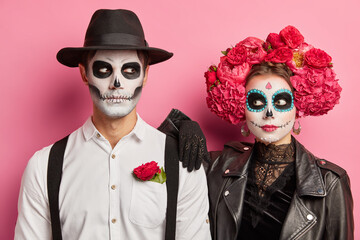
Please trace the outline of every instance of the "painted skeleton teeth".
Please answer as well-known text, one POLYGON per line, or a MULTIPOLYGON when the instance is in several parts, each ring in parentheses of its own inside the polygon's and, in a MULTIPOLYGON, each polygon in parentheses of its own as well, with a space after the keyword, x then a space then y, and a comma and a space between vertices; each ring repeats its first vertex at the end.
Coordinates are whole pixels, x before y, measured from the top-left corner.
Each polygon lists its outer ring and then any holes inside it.
POLYGON ((109 95, 111 96, 107 95, 102 95, 100 98, 101 100, 106 101, 118 103, 132 100, 132 97, 134 96, 119 96, 109 95))

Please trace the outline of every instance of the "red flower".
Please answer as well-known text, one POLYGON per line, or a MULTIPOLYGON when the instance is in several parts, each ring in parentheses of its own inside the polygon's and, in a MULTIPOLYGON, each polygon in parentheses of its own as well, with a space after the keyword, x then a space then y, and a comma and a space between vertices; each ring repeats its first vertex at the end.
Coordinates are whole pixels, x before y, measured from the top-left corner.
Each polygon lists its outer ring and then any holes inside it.
POLYGON ((246 62, 240 65, 239 65, 234 66, 232 65, 226 61, 221 61, 218 67, 217 72, 217 76, 219 79, 221 83, 228 81, 240 83, 244 83, 245 79, 251 68, 251 66, 246 62))
POLYGON ((304 38, 300 32, 299 31, 299 30, 292 26, 287 26, 280 32, 280 36, 284 43, 289 47, 293 49, 298 47, 304 42, 304 38))
POLYGON ((280 63, 284 63, 289 61, 292 60, 293 55, 292 50, 286 47, 281 47, 276 49, 267 55, 264 60, 268 62, 280 63))
POLYGON ((206 79, 207 89, 209 90, 212 85, 214 85, 217 79, 216 72, 216 68, 217 70, 216 66, 213 66, 213 65, 209 67, 208 71, 204 73, 204 75, 206 79))
POLYGON ((156 173, 161 173, 161 170, 155 161, 151 161, 151 162, 146 163, 134 169, 133 172, 136 176, 138 178, 144 181, 146 181, 150 180, 154 177, 156 173))
POLYGON ((313 48, 311 49, 305 53, 305 62, 306 64, 315 68, 321 68, 328 67, 332 66, 330 64, 332 60, 331 56, 329 56, 326 52, 319 49, 313 48))
POLYGON ((291 77, 291 82, 295 90, 294 93, 294 103, 297 109, 297 116, 316 116, 326 114, 329 110, 333 109, 334 106, 339 103, 340 95, 342 89, 339 85, 337 79, 335 79, 335 74, 333 70, 329 68, 317 69, 305 66, 304 68, 295 75, 291 77))
POLYGON ((272 49, 276 49, 281 47, 285 47, 286 46, 284 42, 282 40, 279 34, 274 33, 270 33, 267 38, 266 41, 267 43, 268 41, 271 45, 272 49))
POLYGON ((244 84, 240 84, 229 81, 218 85, 211 90, 213 91, 208 91, 208 95, 206 99, 207 100, 207 104, 211 111, 213 112, 221 118, 233 124, 237 124, 240 122, 245 120, 245 105, 246 99, 245 88, 244 84))
POLYGON ((242 46, 243 48, 244 46, 247 52, 247 57, 246 62, 250 64, 257 64, 261 62, 263 60, 267 53, 263 48, 263 41, 257 38, 253 37, 249 37, 245 39, 237 44, 236 47, 242 46))
POLYGON ((228 51, 227 55, 227 60, 230 64, 235 65, 239 65, 245 62, 247 57, 247 52, 244 46, 237 46, 228 51))

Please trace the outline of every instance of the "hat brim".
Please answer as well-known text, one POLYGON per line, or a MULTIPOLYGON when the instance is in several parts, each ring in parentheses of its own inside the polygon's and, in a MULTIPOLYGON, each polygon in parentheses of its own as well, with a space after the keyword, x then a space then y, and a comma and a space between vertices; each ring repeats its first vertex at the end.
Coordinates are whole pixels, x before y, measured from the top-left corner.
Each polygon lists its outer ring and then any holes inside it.
POLYGON ((62 64, 69 67, 78 67, 78 65, 82 60, 83 54, 88 51, 95 50, 139 50, 147 52, 149 57, 149 65, 156 64, 165 61, 169 59, 173 56, 173 53, 167 51, 162 49, 150 47, 126 46, 93 46, 89 47, 69 48, 71 47, 61 49, 57 54, 56 59, 62 64))

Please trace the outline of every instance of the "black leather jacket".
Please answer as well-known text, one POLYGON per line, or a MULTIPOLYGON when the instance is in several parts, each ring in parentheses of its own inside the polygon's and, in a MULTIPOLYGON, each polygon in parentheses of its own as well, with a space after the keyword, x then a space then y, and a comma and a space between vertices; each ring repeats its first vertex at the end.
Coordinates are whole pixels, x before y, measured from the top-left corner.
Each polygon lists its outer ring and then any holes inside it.
MULTIPOLYGON (((346 171, 334 164, 325 160, 317 158, 303 147, 299 142, 295 140, 296 152, 296 166, 296 189, 286 218, 283 225, 280 239, 304 239, 308 240, 329 239, 339 240, 346 239, 353 239, 353 202, 350 187, 349 179, 346 171)), ((220 240, 236 240, 239 228, 241 221, 243 201, 247 179, 247 173, 249 164, 249 160, 252 153, 252 144, 236 142, 229 142, 225 146, 219 157, 215 156, 216 158, 208 168, 208 180, 210 207, 210 220, 213 239, 220 240)))
MULTIPOLYGON (((303 147, 298 141, 294 140, 296 149, 296 189, 286 218, 283 225, 280 239, 285 240, 292 239, 315 240, 324 239, 328 240, 332 239, 336 240, 353 239, 353 203, 348 175, 345 170, 334 164, 325 160, 317 158, 303 147)), ((207 174, 209 192, 210 208, 209 215, 213 240, 236 240, 242 216, 242 209, 250 157, 252 153, 252 143, 228 142, 222 152, 210 152, 213 160, 209 166, 204 163, 207 174)), ((177 122, 190 119, 179 110, 173 109, 166 119, 159 128, 167 134, 178 137, 177 122)))

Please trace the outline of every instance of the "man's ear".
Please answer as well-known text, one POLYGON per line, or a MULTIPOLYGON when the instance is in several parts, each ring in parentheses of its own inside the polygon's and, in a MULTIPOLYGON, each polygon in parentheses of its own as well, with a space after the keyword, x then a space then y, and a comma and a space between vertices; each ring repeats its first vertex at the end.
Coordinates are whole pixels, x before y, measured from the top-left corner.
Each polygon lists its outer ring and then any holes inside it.
POLYGON ((144 87, 145 86, 147 82, 148 74, 149 66, 147 66, 145 70, 145 73, 143 82, 142 86, 144 87))
POLYGON ((84 65, 83 66, 80 62, 78 65, 82 79, 85 84, 88 85, 88 80, 86 75, 86 71, 84 65))

